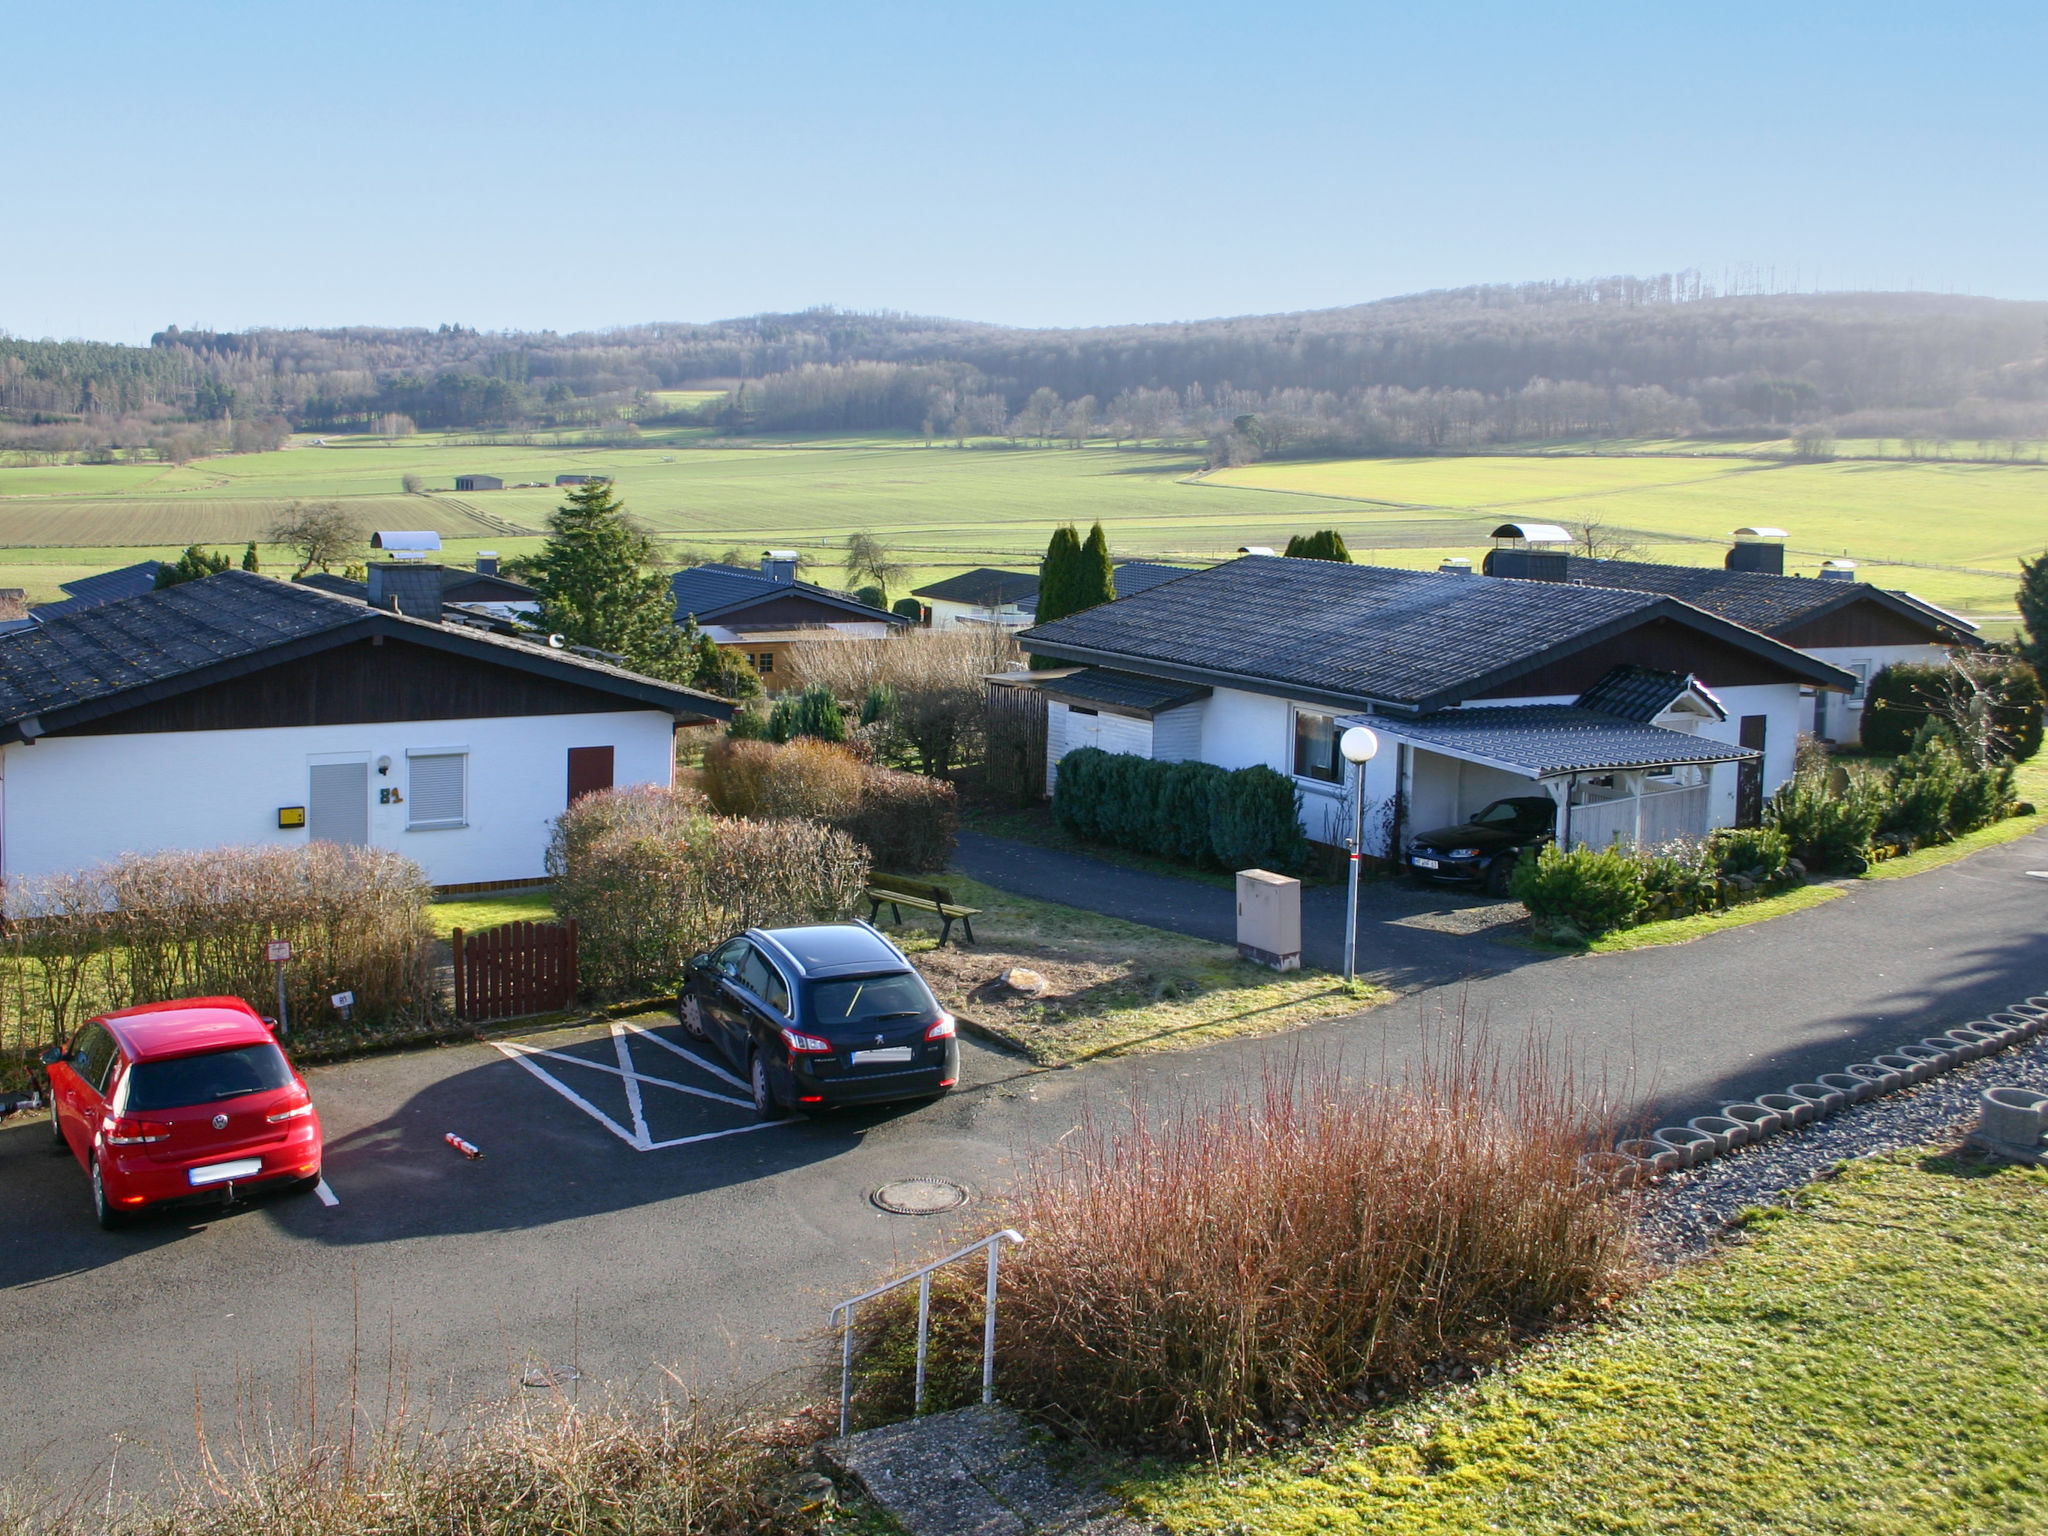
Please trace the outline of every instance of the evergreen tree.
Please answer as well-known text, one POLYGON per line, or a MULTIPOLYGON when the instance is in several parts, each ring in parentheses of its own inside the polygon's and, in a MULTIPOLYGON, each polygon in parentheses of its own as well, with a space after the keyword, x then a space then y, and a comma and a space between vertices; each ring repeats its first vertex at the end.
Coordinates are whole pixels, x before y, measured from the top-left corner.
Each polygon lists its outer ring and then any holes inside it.
POLYGON ((701 660, 676 623, 669 578, 658 568, 659 552, 652 539, 630 519, 608 480, 596 479, 569 490, 564 503, 550 515, 548 541, 533 563, 532 583, 540 595, 542 624, 571 643, 621 655, 629 669, 671 682, 692 683, 701 660))
POLYGON ((154 580, 154 588, 159 590, 212 575, 229 569, 232 562, 230 556, 217 552, 209 552, 194 544, 187 547, 177 561, 160 564, 154 580))
MULTIPOLYGON (((1052 535, 1041 563, 1034 622, 1043 625, 1074 611, 1078 605, 1072 600, 1082 553, 1078 531, 1071 523, 1057 528, 1052 535)), ((1053 660, 1032 656, 1029 663, 1035 670, 1058 664, 1053 660)))
POLYGON ((1325 529, 1309 535, 1294 535, 1290 539, 1284 554, 1289 558, 1313 559, 1344 563, 1354 563, 1341 534, 1337 530, 1325 529))
POLYGON ((1076 572, 1075 602, 1070 612, 1077 612, 1115 600, 1114 570, 1104 529, 1099 521, 1094 524, 1082 549, 1076 572))
POLYGON ((260 573, 260 564, 256 544, 253 540, 248 543, 241 561, 241 569, 251 573, 260 573))
POLYGON ((2019 652, 2044 682, 2048 684, 2048 551, 2032 560, 2021 558, 2022 582, 2015 596, 2023 623, 2022 632, 2017 638, 2019 652))

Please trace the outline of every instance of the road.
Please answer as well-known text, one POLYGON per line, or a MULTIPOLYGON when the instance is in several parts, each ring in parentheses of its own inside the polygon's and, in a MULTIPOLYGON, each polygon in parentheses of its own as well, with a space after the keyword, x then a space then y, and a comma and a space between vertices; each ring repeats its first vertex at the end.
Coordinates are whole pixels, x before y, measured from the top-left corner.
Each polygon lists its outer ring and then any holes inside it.
MULTIPOLYGON (((237 1420, 305 1418, 310 1384, 325 1418, 346 1397, 353 1349, 372 1418, 381 1411, 392 1357, 415 1404, 507 1395, 530 1366, 579 1366, 582 1392, 657 1390, 665 1366, 696 1388, 791 1393, 816 1359, 828 1304, 928 1248, 932 1219, 885 1215, 867 1197, 889 1179, 938 1174, 988 1194, 1091 1107, 1221 1080, 1280 1051, 1340 1049, 1357 1072, 1398 1071, 1433 1022, 1460 1015, 1504 1033, 1537 1026, 1657 1111, 1761 1092, 2048 988, 2048 880, 2048 837, 2039 834, 1926 874, 1857 886, 1829 905, 1682 946, 1612 956, 1546 957, 1486 940, 1396 929, 1371 936, 1372 955, 1395 961, 1412 945, 1408 995, 1377 1010, 1281 1036, 1044 1073, 966 1041, 963 1090, 937 1105, 754 1129, 718 1073, 686 1058, 679 1033, 591 1030, 512 1041, 553 1057, 477 1042, 311 1070, 327 1132, 332 1208, 306 1197, 156 1218, 113 1235, 92 1226, 83 1178, 36 1123, 0 1130, 0 1279, 9 1301, 0 1342, 0 1468, 62 1481, 96 1475, 120 1438, 124 1482, 192 1449, 196 1400, 217 1448, 237 1420), (471 1163, 441 1141, 454 1130, 487 1154, 471 1163)), ((1085 877, 1106 910, 1162 895, 1085 869, 1046 870, 1009 879, 1085 877)), ((1200 932, 1207 898, 1167 881, 1180 911, 1152 914, 1200 932)))

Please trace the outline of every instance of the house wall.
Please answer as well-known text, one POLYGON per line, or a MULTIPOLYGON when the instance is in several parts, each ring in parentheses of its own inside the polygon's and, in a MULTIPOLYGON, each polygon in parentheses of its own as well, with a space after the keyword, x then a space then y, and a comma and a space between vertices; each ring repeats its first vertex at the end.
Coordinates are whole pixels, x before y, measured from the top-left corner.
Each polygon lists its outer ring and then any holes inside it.
POLYGON ((616 785, 673 782, 673 720, 666 712, 641 710, 523 718, 453 719, 295 727, 59 737, 0 747, 0 875, 11 879, 86 867, 127 853, 246 844, 303 844, 307 832, 276 826, 279 807, 307 805, 310 761, 369 760, 369 839, 417 861, 437 886, 540 877, 551 821, 566 807, 568 748, 611 745, 616 785), (377 804, 381 787, 406 792, 407 749, 463 748, 468 752, 467 826, 409 832, 405 804, 377 804), (390 775, 378 777, 374 764, 388 755, 390 775))
MULTIPOLYGON (((1895 664, 1939 665, 1947 661, 1948 649, 1937 644, 1850 645, 1804 648, 1810 656, 1853 672, 1860 672, 1866 683, 1885 667, 1895 664)), ((1817 690, 1808 701, 1812 716, 1802 728, 1841 744, 1860 743, 1864 699, 1862 689, 1852 696, 1817 690)))
POLYGON ((1095 711, 1048 700, 1047 793, 1056 789, 1058 762, 1069 751, 1088 746, 1114 753, 1127 753, 1148 758, 1153 755, 1153 725, 1147 720, 1095 711))
POLYGON ((940 631, 955 628, 964 620, 985 624, 993 617, 996 623, 1006 628, 1024 627, 1032 622, 1032 610, 1014 603, 992 609, 984 604, 969 604, 933 598, 927 602, 931 615, 930 629, 940 631))

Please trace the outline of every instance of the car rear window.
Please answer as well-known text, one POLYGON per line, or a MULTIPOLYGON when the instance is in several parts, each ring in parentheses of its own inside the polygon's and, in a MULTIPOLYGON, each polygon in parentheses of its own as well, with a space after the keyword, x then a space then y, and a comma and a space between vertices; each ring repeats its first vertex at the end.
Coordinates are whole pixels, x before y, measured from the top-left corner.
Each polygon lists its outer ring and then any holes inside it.
POLYGON ((900 972, 882 975, 831 979, 813 983, 810 995, 813 1022, 826 1027, 896 1017, 932 1018, 937 1010, 928 990, 916 975, 900 972))
POLYGON ((186 1107, 282 1088, 292 1083, 291 1068, 275 1044, 259 1044, 224 1051, 139 1063, 130 1070, 125 1109, 130 1113, 186 1107))

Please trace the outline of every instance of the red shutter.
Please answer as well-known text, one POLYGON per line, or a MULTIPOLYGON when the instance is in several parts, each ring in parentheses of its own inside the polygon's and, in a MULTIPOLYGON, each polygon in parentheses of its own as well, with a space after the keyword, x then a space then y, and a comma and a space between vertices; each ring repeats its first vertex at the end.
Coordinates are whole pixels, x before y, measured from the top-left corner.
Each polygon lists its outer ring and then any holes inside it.
POLYGON ((614 783, 614 746, 568 748, 568 776, 567 801, 571 805, 587 794, 610 789, 614 783))

